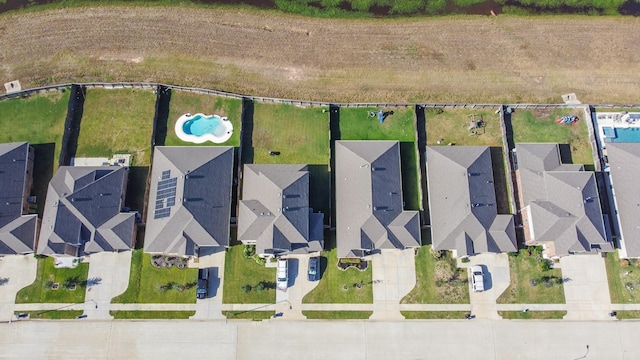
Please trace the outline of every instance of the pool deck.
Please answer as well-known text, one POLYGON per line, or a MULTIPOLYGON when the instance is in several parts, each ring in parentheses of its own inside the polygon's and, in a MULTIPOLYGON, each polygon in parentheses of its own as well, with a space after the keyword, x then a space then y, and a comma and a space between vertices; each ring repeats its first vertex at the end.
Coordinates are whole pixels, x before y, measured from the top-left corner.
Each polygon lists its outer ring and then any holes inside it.
POLYGON ((199 144, 209 141, 217 144, 221 144, 229 140, 233 134, 233 124, 225 117, 221 117, 218 115, 207 115, 200 113, 193 114, 187 113, 179 117, 174 128, 176 134, 179 139, 185 142, 189 142, 199 144), (215 116, 221 118, 221 123, 225 128, 225 133, 221 136, 217 136, 211 133, 200 135, 187 134, 183 127, 186 122, 197 117, 210 117, 215 116))

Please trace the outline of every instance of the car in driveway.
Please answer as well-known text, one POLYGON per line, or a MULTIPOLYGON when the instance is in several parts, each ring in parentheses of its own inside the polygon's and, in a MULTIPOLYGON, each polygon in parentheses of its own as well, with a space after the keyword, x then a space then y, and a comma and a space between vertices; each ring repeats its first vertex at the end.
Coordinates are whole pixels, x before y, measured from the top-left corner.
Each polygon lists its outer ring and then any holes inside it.
POLYGON ((474 292, 480 292, 484 291, 484 275, 482 267, 478 265, 470 267, 471 278, 472 282, 472 287, 474 292))
POLYGON ((277 289, 279 290, 286 291, 288 286, 288 260, 286 259, 278 259, 277 264, 277 289))
POLYGON ((319 280, 319 257, 312 257, 309 259, 308 274, 308 281, 314 281, 319 280))
POLYGON ((204 299, 207 297, 208 291, 208 273, 209 275, 208 269, 204 268, 200 269, 199 268, 198 275, 197 288, 196 295, 197 299, 204 299))

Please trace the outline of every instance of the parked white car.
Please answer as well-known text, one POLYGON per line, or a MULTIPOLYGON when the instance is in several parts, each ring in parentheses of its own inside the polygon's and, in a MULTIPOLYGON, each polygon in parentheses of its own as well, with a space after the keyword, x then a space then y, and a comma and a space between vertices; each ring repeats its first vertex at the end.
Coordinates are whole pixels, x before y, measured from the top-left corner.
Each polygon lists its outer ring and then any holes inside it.
POLYGON ((286 291, 288 286, 288 260, 286 259, 278 259, 277 264, 277 289, 284 291, 286 291))
POLYGON ((483 271, 481 266, 477 265, 475 266, 470 267, 472 286, 474 292, 480 292, 484 291, 484 276, 483 271))

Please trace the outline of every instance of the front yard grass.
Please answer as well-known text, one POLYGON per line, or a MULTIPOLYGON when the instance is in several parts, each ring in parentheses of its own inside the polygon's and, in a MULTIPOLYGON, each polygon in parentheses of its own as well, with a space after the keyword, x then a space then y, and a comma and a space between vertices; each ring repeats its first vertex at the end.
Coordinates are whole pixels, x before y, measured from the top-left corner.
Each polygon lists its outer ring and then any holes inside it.
POLYGON ((511 120, 515 143, 538 143, 549 142, 561 144, 569 144, 571 149, 571 159, 573 164, 580 164, 593 165, 593 160, 592 151, 589 139, 586 121, 590 121, 590 119, 584 119, 584 112, 580 109, 537 109, 533 110, 517 109, 513 112, 511 120), (563 116, 574 115, 578 117, 579 121, 571 125, 555 123, 555 120, 563 116))
POLYGON ((388 115, 381 125, 377 115, 373 118, 369 115, 372 111, 377 114, 379 108, 340 108, 339 127, 341 140, 395 140, 400 142, 400 149, 403 199, 407 210, 420 210, 419 179, 419 172, 416 159, 416 139, 414 125, 414 114, 413 107, 393 109, 393 115, 388 115))
POLYGON ((371 311, 302 311, 303 315, 308 319, 336 320, 353 319, 369 319, 373 312, 371 311))
POLYGON ((526 312, 520 311, 498 311, 498 314, 504 319, 562 319, 568 313, 565 311, 532 311, 530 310, 526 312))
MULTIPOLYGON (((83 314, 83 310, 51 310, 47 311, 34 312, 30 312, 29 319, 45 319, 49 320, 68 319, 74 319, 78 316, 83 314)), ((15 311, 14 313, 16 314, 28 312, 29 311, 15 311)))
POLYGON ((227 251, 225 259, 224 285, 223 294, 223 303, 232 304, 270 304, 275 303, 276 295, 275 285, 276 275, 276 267, 268 268, 262 265, 257 264, 253 258, 244 258, 243 253, 244 245, 235 245, 230 247, 227 251), (267 286, 260 292, 255 288, 261 282, 267 286), (252 289, 246 294, 242 288, 248 284, 252 289))
POLYGON ((167 125, 167 134, 164 146, 231 146, 238 147, 240 143, 241 117, 242 103, 240 99, 227 98, 210 95, 200 94, 176 90, 172 90, 169 106, 169 115, 167 125), (175 132, 175 125, 179 117, 187 113, 195 114, 202 113, 206 115, 218 115, 222 117, 227 117, 233 126, 233 135, 229 140, 221 144, 216 144, 210 141, 200 144, 180 141, 175 132))
POLYGON ((510 283, 509 287, 503 292, 497 300, 498 304, 560 304, 565 302, 562 273, 560 269, 551 269, 544 272, 541 268, 535 252, 529 256, 531 250, 529 249, 522 249, 516 253, 509 253, 510 283))
POLYGON ((322 253, 320 258, 321 272, 321 278, 318 285, 310 292, 303 297, 303 303, 373 303, 372 272, 372 263, 369 262, 367 270, 361 271, 351 267, 346 270, 339 269, 337 265, 337 251, 335 247, 322 253), (357 288, 353 285, 357 283, 362 283, 361 288, 357 288))
POLYGON ((619 320, 632 319, 639 319, 640 317, 640 311, 636 310, 627 310, 623 311, 616 311, 616 318, 621 319, 619 320))
POLYGON ((438 145, 438 140, 443 145, 451 144, 469 146, 502 146, 502 131, 500 125, 499 115, 496 115, 494 110, 484 109, 425 109, 427 141, 428 146, 438 145), (469 128, 473 119, 477 121, 482 119, 484 124, 481 128, 477 128, 474 135, 469 128))
POLYGON ((618 251, 606 254, 605 262, 609 287, 609 291, 612 304, 640 303, 640 261, 636 259, 619 259, 618 251))
POLYGON ((110 311, 110 315, 111 315, 116 319, 188 319, 192 316, 195 315, 195 311, 110 311))
POLYGON ((470 314, 470 311, 401 311, 401 313, 405 319, 465 319, 465 315, 470 314))
POLYGON ((259 321, 269 319, 276 313, 272 311, 224 311, 222 313, 226 316, 228 320, 248 320, 259 321))
POLYGON ((442 252, 437 255, 442 255, 438 260, 432 253, 430 244, 419 248, 415 261, 416 271, 416 284, 413 290, 401 300, 401 304, 466 304, 470 302, 468 281, 466 270, 457 268, 456 260, 452 258, 449 252, 442 252))
POLYGON ((150 156, 153 122, 155 111, 155 94, 149 90, 121 89, 114 90, 100 89, 89 89, 87 91, 81 123, 76 157, 110 157, 114 154, 132 154, 132 165, 145 166, 150 164, 150 156))
POLYGON ((50 257, 44 258, 39 258, 37 262, 37 273, 34 283, 20 290, 16 296, 16 303, 83 303, 85 298, 85 292, 89 267, 89 263, 79 263, 76 268, 54 268, 54 258, 50 257), (75 284, 75 290, 67 289, 70 284, 75 284), (52 286, 57 283, 59 288, 55 291, 52 286))
POLYGON ((122 294, 112 299, 112 303, 196 303, 196 289, 197 273, 198 269, 192 268, 179 269, 175 266, 171 268, 155 268, 151 263, 151 255, 144 253, 142 249, 132 251, 131 267, 129 283, 127 290, 122 294), (175 285, 165 290, 160 289, 161 286, 166 286, 171 283, 175 285), (182 291, 178 290, 180 285, 185 287, 182 291))

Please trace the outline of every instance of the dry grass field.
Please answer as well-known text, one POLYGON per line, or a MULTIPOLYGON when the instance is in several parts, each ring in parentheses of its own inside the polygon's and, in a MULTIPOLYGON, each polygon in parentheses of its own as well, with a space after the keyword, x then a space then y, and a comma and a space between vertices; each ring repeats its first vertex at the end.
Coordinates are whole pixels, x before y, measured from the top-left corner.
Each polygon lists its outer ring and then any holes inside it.
POLYGON ((95 6, 91 7, 10 13, 0 17, 0 80, 20 79, 25 87, 70 81, 154 81, 219 89, 253 95, 329 101, 510 102, 560 102, 562 93, 575 92, 584 103, 637 102, 637 91, 640 86, 640 23, 632 17, 598 17, 564 16, 549 17, 483 16, 358 20, 309 18, 270 11, 176 7, 95 6))

